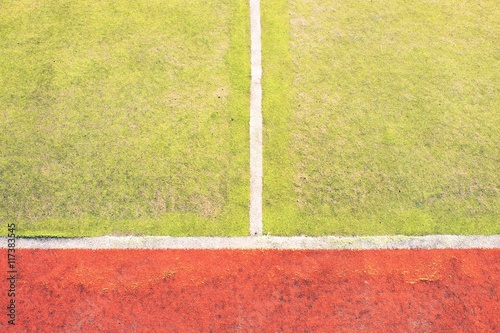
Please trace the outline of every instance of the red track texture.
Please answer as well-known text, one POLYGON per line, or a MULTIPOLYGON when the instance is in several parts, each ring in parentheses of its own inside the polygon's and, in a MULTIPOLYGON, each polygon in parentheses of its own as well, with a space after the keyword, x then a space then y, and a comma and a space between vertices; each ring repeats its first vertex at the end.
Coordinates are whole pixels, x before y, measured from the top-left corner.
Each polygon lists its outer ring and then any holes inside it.
MULTIPOLYGON (((282 332, 500 332, 500 250, 374 250, 352 251, 206 250, 17 250, 18 279, 16 283, 16 326, 8 326, 5 306, 0 324, 0 332, 282 332)), ((7 305, 7 282, 6 278, 0 298, 1 304, 7 305)), ((7 267, 6 256, 1 255, 1 267, 7 267)))

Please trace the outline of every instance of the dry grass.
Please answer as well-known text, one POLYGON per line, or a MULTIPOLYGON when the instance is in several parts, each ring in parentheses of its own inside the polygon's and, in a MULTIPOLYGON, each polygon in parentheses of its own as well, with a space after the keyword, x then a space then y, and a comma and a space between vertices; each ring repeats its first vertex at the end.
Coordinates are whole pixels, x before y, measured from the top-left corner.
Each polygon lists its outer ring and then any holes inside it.
POLYGON ((168 234, 240 234, 245 232, 246 196, 242 195, 248 187, 247 127, 248 55, 246 4, 237 4, 230 1, 149 1, 127 2, 97 1, 90 3, 57 0, 45 2, 3 2, 0 9, 0 102, 0 141, 1 159, 0 170, 1 220, 17 220, 21 233, 41 232, 45 234, 96 234, 112 232, 168 234), (93 221, 109 221, 97 227, 93 221))
MULTIPOLYGON (((289 2, 287 15, 290 29, 287 53, 292 59, 281 71, 291 71, 290 84, 289 108, 282 108, 281 117, 287 119, 289 134, 281 134, 284 130, 271 124, 266 130, 270 138, 282 137, 280 155, 268 155, 269 160, 279 159, 282 165, 291 165, 290 176, 279 180, 268 179, 268 232, 284 234, 353 234, 498 233, 500 213, 500 149, 500 110, 497 41, 499 36, 498 8, 493 1, 466 3, 459 1, 414 1, 366 2, 307 0, 289 2), (283 220, 276 218, 283 209, 291 210, 283 220)), ((269 169, 266 174, 273 174, 276 169, 269 169)), ((270 42, 264 48, 274 48, 270 42)))

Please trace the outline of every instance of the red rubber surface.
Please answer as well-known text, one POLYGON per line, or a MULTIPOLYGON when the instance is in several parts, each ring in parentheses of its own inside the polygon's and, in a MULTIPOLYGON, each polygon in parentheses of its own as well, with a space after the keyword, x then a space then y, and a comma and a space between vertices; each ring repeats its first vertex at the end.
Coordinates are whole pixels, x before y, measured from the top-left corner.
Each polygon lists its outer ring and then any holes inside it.
MULTIPOLYGON (((17 300, 17 326, 6 328, 7 316, 3 314, 0 331, 32 332, 500 332, 500 250, 384 250, 360 251, 160 250, 17 250, 19 273, 17 300)), ((0 302, 7 304, 6 292, 1 291, 0 302)), ((6 268, 6 259, 1 256, 0 264, 6 268)))

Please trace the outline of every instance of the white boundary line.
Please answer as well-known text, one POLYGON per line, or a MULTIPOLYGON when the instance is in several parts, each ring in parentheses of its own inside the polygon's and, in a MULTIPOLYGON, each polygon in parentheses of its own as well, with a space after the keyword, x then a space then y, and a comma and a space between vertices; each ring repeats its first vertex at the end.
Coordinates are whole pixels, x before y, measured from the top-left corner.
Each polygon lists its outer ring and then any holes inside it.
MULTIPOLYGON (((21 249, 267 249, 290 250, 356 250, 379 249, 500 249, 500 235, 480 236, 437 235, 419 236, 403 236, 397 235, 392 236, 340 237, 336 236, 314 237, 301 236, 289 237, 266 236, 234 237, 179 237, 157 236, 111 236, 76 238, 16 238, 16 248, 21 249)), ((6 237, 0 237, 0 248, 6 248, 8 243, 6 237)))
POLYGON ((260 4, 259 0, 249 0, 250 8, 251 51, 251 73, 250 96, 250 235, 254 236, 258 236, 262 235, 262 187, 263 169, 262 126, 262 87, 261 83, 262 73, 261 34, 260 11, 260 4))

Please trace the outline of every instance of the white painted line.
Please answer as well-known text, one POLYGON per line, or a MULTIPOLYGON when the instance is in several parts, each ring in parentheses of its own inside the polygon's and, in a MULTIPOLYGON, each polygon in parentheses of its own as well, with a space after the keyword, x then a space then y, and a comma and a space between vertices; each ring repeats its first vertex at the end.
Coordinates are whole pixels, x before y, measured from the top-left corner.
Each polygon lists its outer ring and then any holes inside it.
POLYGON ((251 74, 250 97, 250 235, 254 236, 258 236, 262 235, 262 197, 263 159, 262 136, 262 86, 261 82, 262 76, 261 34, 260 11, 260 4, 259 0, 250 0, 251 56, 251 74))
MULTIPOLYGON (((179 237, 157 236, 112 236, 77 238, 16 238, 16 248, 27 249, 253 249, 308 250, 355 250, 380 249, 500 249, 500 235, 483 236, 431 235, 425 236, 396 236, 339 237, 335 236, 315 237, 298 236, 294 237, 260 236, 240 237, 179 237)), ((8 243, 6 237, 1 237, 0 242, 0 248, 6 248, 8 243)))

